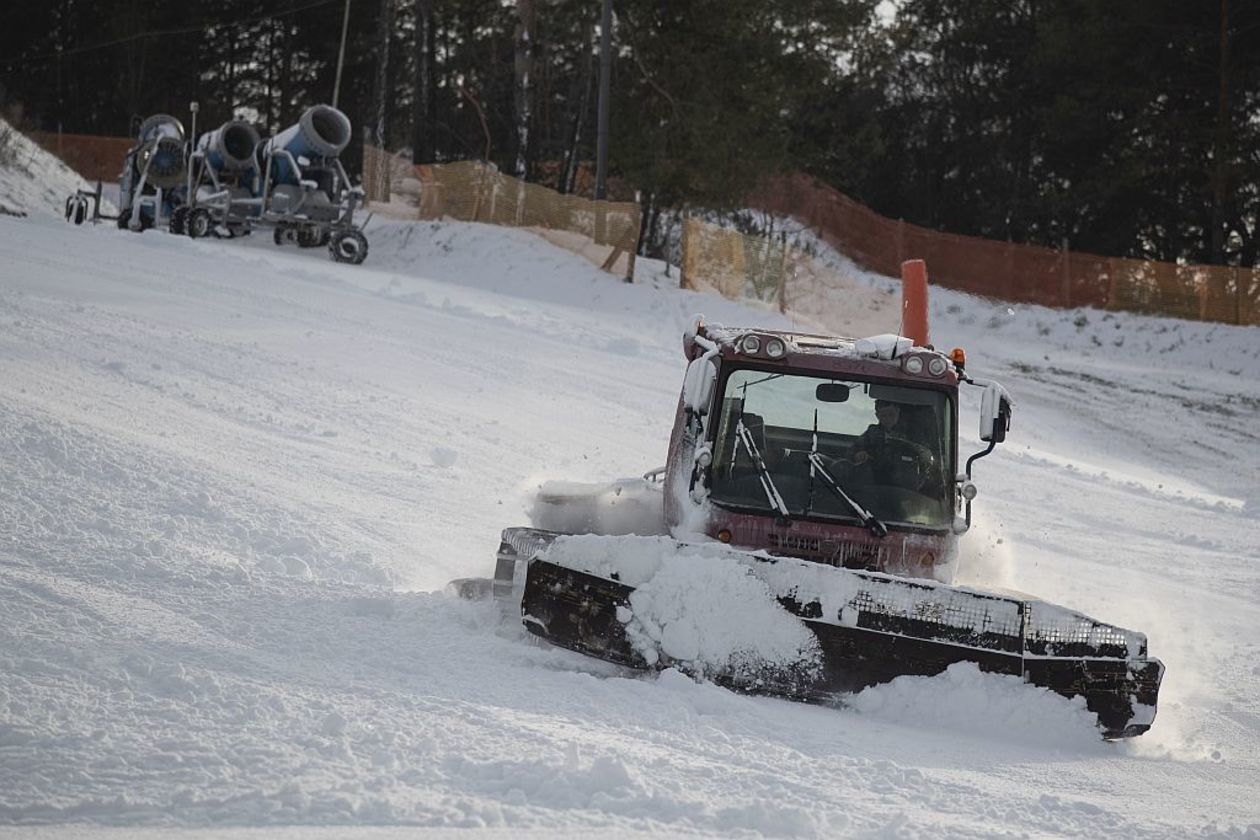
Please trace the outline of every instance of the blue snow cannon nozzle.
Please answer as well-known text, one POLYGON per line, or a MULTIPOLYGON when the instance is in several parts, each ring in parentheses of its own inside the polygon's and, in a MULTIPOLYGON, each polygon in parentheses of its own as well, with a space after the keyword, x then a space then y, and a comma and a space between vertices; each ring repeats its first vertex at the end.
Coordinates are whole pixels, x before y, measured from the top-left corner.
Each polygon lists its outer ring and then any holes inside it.
POLYGON ((207 162, 216 172, 248 170, 256 167, 254 153, 260 141, 260 137, 256 129, 248 123, 238 120, 233 120, 223 124, 216 130, 202 135, 197 144, 197 149, 204 154, 207 162))
MULTIPOLYGON (((327 105, 316 105, 304 112, 298 122, 260 144, 257 155, 260 162, 265 163, 267 157, 281 150, 287 152, 297 161, 301 158, 336 158, 350 142, 352 135, 350 120, 339 110, 327 105)), ((299 175, 283 156, 277 155, 273 157, 272 182, 280 184, 297 184, 299 175)))

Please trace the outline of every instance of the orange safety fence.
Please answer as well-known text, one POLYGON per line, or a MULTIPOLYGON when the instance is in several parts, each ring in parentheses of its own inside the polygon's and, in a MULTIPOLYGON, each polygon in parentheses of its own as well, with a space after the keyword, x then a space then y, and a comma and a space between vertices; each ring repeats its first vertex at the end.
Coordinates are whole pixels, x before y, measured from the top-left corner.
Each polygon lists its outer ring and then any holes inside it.
POLYGON ((135 142, 132 138, 57 133, 36 131, 27 134, 37 145, 57 156, 87 181, 118 182, 122 170, 125 156, 135 142))
MULTIPOLYGON (((996 299, 1066 308, 1084 306, 1245 325, 1260 325, 1260 268, 1198 265, 1127 259, 950 234, 885 217, 808 176, 799 174, 779 178, 755 202, 767 211, 794 217, 817 231, 823 240, 865 268, 895 278, 904 259, 925 259, 931 283, 996 299)), ((595 202, 510 178, 484 163, 468 162, 415 167, 403 157, 364 146, 364 188, 374 212, 411 218, 454 218, 530 228, 616 272, 621 264, 630 276, 639 235, 639 206, 631 202, 595 202)), ((694 250, 684 273, 733 293, 732 283, 751 283, 752 297, 767 300, 768 266, 776 259, 796 267, 796 276, 821 274, 816 267, 804 272, 800 260, 773 243, 714 244, 697 240, 692 246, 712 250, 715 268, 700 270, 709 258, 694 250), (745 281, 702 279, 701 274, 714 271, 745 272, 745 281)), ((132 138, 32 132, 31 139, 66 162, 87 181, 116 181, 132 138)), ((780 302, 791 295, 789 278, 778 292, 780 302)))
POLYGON ((799 174, 782 178, 759 196, 757 203, 770 212, 794 217, 816 230, 826 243, 870 270, 895 278, 905 259, 925 259, 932 283, 982 296, 1060 308, 1088 306, 1180 318, 1246 325, 1260 324, 1260 268, 1194 265, 1119 258, 950 234, 886 218, 812 178, 799 174))
POLYGON ((769 237, 743 234, 689 217, 683 221, 680 287, 701 291, 716 291, 730 299, 757 300, 797 319, 804 318, 818 328, 837 334, 853 335, 898 329, 900 315, 899 302, 891 295, 871 289, 845 269, 827 265, 800 249, 787 244, 787 236, 769 237))
POLYGON ((782 238, 745 235, 733 230, 724 229, 691 217, 683 221, 680 274, 680 287, 699 290, 712 289, 731 299, 749 298, 773 303, 783 312, 785 305, 785 283, 790 270, 791 250, 782 238))
POLYGON ((640 208, 636 202, 595 201, 503 175, 492 165, 477 160, 415 166, 402 157, 365 144, 364 149, 364 190, 372 211, 399 218, 426 219, 446 218, 529 229, 559 246, 585 256, 605 270, 632 278, 640 228, 640 208))

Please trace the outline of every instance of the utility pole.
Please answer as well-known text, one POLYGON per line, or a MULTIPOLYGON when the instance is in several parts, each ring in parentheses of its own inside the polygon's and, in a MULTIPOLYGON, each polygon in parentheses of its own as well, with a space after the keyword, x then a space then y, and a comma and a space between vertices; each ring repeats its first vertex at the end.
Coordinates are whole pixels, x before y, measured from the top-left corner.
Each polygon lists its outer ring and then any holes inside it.
POLYGON ((338 104, 340 83, 344 61, 345 50, 350 12, 350 6, 351 0, 346 0, 344 8, 343 22, 333 96, 332 99, 332 105, 335 109, 338 104))
POLYGON ((603 0, 601 23, 600 58, 600 79, 598 109, 597 148, 597 165, 595 198, 602 201, 606 199, 607 153, 608 138, 611 58, 612 0, 603 0))
POLYGON ((412 126, 412 161, 416 164, 431 162, 434 158, 432 123, 432 74, 431 70, 432 19, 433 0, 415 0, 416 37, 415 90, 412 126))
MULTIPOLYGON (((61 72, 62 58, 62 47, 59 39, 56 49, 57 60, 56 65, 57 89, 57 155, 64 160, 63 137, 62 129, 63 125, 63 109, 61 72)), ((60 40, 60 32, 58 36, 60 40)))

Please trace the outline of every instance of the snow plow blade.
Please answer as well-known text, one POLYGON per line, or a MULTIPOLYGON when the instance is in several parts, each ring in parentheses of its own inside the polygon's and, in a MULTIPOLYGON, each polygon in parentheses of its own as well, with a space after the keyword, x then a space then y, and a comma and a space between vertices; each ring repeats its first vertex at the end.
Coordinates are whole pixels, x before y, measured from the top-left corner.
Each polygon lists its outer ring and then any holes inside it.
MULTIPOLYGON (((1147 655, 1145 636, 1042 601, 1026 600, 927 581, 907 579, 706 544, 677 543, 679 550, 719 551, 766 583, 782 608, 802 621, 818 640, 823 667, 775 673, 772 680, 754 672, 705 673, 713 681, 736 690, 806 701, 823 701, 904 675, 935 676, 955 662, 975 662, 982 671, 1013 675, 1069 698, 1082 695, 1106 739, 1132 737, 1147 731, 1153 721, 1163 664, 1147 655)), ((523 626, 549 643, 631 668, 689 667, 665 657, 651 665, 632 643, 625 628, 634 588, 616 577, 549 560, 549 548, 566 535, 529 528, 510 528, 503 532, 494 585, 496 598, 519 598, 523 626)))

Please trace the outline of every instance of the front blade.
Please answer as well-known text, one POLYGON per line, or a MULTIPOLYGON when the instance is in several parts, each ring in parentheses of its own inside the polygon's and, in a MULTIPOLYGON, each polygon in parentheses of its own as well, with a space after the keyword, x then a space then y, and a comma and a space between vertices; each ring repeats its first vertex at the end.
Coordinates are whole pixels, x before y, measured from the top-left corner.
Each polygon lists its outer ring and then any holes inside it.
POLYGON ((669 667, 702 672, 715 682, 737 689, 811 701, 909 675, 934 676, 955 662, 975 662, 983 671, 1014 675, 1068 697, 1083 695, 1106 737, 1126 737, 1144 732, 1152 722, 1163 665, 1146 657, 1146 637, 1054 605, 956 587, 704 544, 675 543, 681 563, 689 552, 720 553, 766 584, 782 609, 798 618, 816 637, 821 654, 821 668, 741 669, 715 673, 666 658, 649 663, 627 634, 627 620, 633 613, 631 575, 608 567, 606 559, 585 565, 571 550, 551 551, 565 537, 525 528, 504 531, 504 544, 516 547, 528 559, 520 610, 526 629, 552 643, 611 662, 636 668, 669 667))

